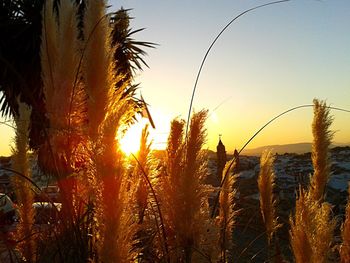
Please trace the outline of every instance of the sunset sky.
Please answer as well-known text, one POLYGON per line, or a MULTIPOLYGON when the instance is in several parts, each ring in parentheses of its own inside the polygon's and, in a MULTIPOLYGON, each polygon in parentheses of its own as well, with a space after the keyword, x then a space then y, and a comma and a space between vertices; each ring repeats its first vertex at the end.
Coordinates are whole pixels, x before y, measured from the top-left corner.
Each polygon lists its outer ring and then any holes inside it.
MULTIPOLYGON (((208 131, 208 147, 214 150, 218 140, 218 135, 222 133, 222 139, 229 151, 241 147, 263 124, 276 115, 289 108, 299 105, 312 103, 313 98, 325 99, 331 105, 350 109, 350 1, 292 1, 262 8, 246 14, 231 25, 216 43, 208 57, 198 84, 194 104, 194 110, 209 109, 210 117, 207 123, 208 131)), ((136 18, 131 22, 134 29, 145 27, 144 31, 138 34, 138 39, 155 42, 159 45, 155 50, 148 50, 147 62, 151 69, 145 69, 137 80, 141 83, 142 93, 149 104, 156 123, 158 136, 166 133, 171 118, 178 116, 186 119, 192 90, 201 61, 209 45, 222 28, 235 16, 247 9, 268 1, 209 1, 154 1, 131 0, 127 1, 112 1, 113 8, 133 8, 130 15, 136 18)), ((250 148, 269 144, 279 144, 311 141, 312 108, 306 108, 291 113, 272 124, 249 145, 250 148)), ((335 118, 332 128, 336 131, 335 142, 350 143, 350 113, 332 112, 335 118)))
MULTIPOLYGON (((228 28, 217 42, 208 57, 198 84, 194 102, 194 110, 209 109, 209 116, 207 123, 208 135, 207 148, 214 150, 220 133, 228 151, 241 148, 245 142, 267 121, 283 111, 295 106, 312 103, 313 98, 324 99, 333 106, 350 109, 350 0, 300 1, 296 0, 259 9, 242 16, 228 28)), ((147 28, 134 36, 138 40, 154 42, 158 44, 157 49, 148 49, 146 60, 149 66, 135 80, 141 83, 140 91, 148 104, 156 125, 156 130, 152 131, 155 147, 164 148, 171 119, 177 116, 186 119, 193 87, 201 61, 212 40, 229 21, 244 10, 268 1, 232 0, 213 1, 209 0, 186 1, 182 0, 174 1, 135 0, 121 1, 109 1, 111 11, 116 10, 122 6, 126 9, 131 8, 132 24, 133 29, 147 28)), ((306 108, 288 114, 265 129, 247 148, 252 148, 264 145, 304 142, 311 142, 311 131, 312 109, 306 108)), ((350 143, 350 113, 332 112, 335 119, 332 127, 336 132, 334 141, 338 143, 350 143)), ((0 155, 9 155, 9 142, 13 134, 10 128, 0 124, 0 155)))

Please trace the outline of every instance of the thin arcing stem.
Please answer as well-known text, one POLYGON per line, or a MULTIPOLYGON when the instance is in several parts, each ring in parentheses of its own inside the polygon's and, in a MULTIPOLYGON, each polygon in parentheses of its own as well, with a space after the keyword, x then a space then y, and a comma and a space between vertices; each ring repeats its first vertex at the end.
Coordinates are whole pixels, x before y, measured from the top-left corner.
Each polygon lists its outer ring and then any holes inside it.
POLYGON ((236 260, 238 262, 240 261, 238 261, 241 257, 248 249, 250 247, 261 237, 266 234, 266 231, 263 232, 257 236, 242 250, 240 254, 236 260))
POLYGON ((56 206, 50 197, 43 191, 42 190, 35 182, 23 174, 19 172, 9 168, 1 167, 0 166, 0 170, 2 170, 6 171, 11 172, 23 179, 24 179, 30 183, 32 185, 42 194, 47 198, 54 208, 58 211, 56 206))
POLYGON ((138 164, 143 175, 148 185, 149 186, 156 204, 159 215, 160 221, 161 221, 163 240, 164 238, 164 244, 165 250, 168 260, 168 262, 170 262, 168 246, 167 242, 167 238, 166 236, 164 222, 160 207, 160 205, 156 195, 153 187, 148 177, 141 164, 137 158, 133 153, 132 155, 134 159, 135 159, 138 164))
POLYGON ((197 74, 195 83, 194 85, 189 108, 187 120, 185 136, 186 140, 187 140, 188 129, 189 127, 189 123, 192 107, 196 89, 199 78, 203 67, 207 57, 210 51, 216 42, 225 30, 236 20, 240 17, 247 13, 260 8, 271 5, 290 1, 292 0, 279 0, 281 1, 277 1, 271 2, 257 6, 254 7, 246 10, 235 17, 223 28, 215 38, 209 47, 204 56, 197 74))
MULTIPOLYGON (((259 129, 243 146, 239 151, 237 157, 241 153, 250 142, 266 127, 277 119, 290 112, 301 108, 313 107, 315 105, 311 104, 305 104, 307 105, 302 105, 294 107, 283 112, 279 114, 270 120, 259 129)), ((223 185, 227 177, 228 173, 226 172, 222 181, 218 192, 216 196, 211 216, 213 218, 215 215, 218 203, 220 192, 223 185)), ((328 108, 334 110, 350 113, 350 110, 345 109, 336 107, 332 107, 330 106, 326 108, 328 108)), ((228 167, 228 171, 236 160, 236 156, 234 156, 232 160, 230 162, 228 167)))

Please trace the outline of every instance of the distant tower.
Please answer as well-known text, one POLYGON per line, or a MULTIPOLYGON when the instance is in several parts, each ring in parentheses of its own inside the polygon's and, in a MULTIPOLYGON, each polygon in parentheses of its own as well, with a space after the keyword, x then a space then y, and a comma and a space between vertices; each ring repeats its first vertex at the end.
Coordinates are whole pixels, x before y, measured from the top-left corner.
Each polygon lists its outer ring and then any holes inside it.
POLYGON ((219 182, 221 182, 223 169, 224 169, 227 159, 227 157, 225 147, 221 140, 221 136, 222 136, 220 133, 219 138, 219 142, 217 146, 217 176, 219 180, 219 182))

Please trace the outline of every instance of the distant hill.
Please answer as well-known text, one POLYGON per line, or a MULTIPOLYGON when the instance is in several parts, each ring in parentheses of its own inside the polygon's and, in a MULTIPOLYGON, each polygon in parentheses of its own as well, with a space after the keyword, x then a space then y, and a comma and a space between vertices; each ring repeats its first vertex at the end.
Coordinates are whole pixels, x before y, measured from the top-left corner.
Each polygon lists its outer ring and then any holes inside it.
MULTIPOLYGON (((311 152, 311 143, 295 143, 295 144, 275 145, 264 146, 256 148, 250 149, 246 149, 241 153, 244 155, 256 156, 260 156, 263 151, 269 149, 273 151, 275 153, 281 154, 288 153, 294 153, 301 154, 309 152, 311 152)), ((336 143, 331 146, 333 147, 342 146, 346 146, 350 144, 339 143, 336 143)))

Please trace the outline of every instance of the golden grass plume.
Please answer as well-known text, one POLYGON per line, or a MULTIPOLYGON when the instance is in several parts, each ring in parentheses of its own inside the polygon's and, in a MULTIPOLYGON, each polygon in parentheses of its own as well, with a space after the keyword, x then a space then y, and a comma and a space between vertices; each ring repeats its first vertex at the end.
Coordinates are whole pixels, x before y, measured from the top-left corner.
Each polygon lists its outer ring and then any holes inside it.
POLYGON ((340 257, 340 259, 342 263, 350 262, 350 197, 350 187, 348 187, 348 194, 349 192, 348 198, 348 202, 346 207, 345 216, 345 220, 341 227, 342 245, 341 243, 339 251, 340 257))
POLYGON ((276 201, 274 197, 273 190, 275 183, 275 177, 273 164, 275 159, 271 151, 264 151, 261 156, 260 161, 260 170, 258 178, 258 187, 260 195, 260 209, 264 223, 265 223, 266 231, 269 245, 270 245, 274 234, 280 225, 278 224, 278 220, 276 214, 276 201))
MULTIPOLYGON (((31 184, 26 180, 15 175, 12 182, 14 186, 17 199, 20 216, 20 223, 19 223, 17 236, 18 240, 23 240, 20 246, 25 257, 28 262, 34 262, 36 254, 35 247, 35 242, 33 234, 34 216, 34 211, 32 205, 34 198, 31 184)), ((26 104, 19 102, 19 113, 18 117, 15 117, 16 128, 15 143, 15 147, 12 151, 13 155, 13 161, 12 165, 14 170, 31 180, 31 170, 28 155, 28 137, 29 131, 28 131, 30 120, 31 109, 26 104)))
POLYGON ((168 140, 167 155, 164 165, 165 169, 162 173, 160 178, 161 182, 161 193, 165 222, 167 226, 170 249, 173 252, 171 256, 175 260, 182 260, 189 263, 191 259, 198 260, 200 247, 205 247, 204 242, 211 243, 214 241, 204 237, 210 227, 207 199, 209 191, 203 183, 206 175, 206 160, 204 157, 202 149, 206 136, 206 131, 204 125, 208 112, 204 110, 193 114, 191 121, 189 134, 187 140, 184 137, 184 128, 185 122, 181 120, 173 120, 171 124, 171 129, 168 140))
POLYGON ((312 161, 314 169, 314 173, 311 179, 311 186, 310 193, 314 200, 318 200, 323 201, 325 188, 329 178, 330 172, 329 149, 334 133, 329 129, 334 119, 330 116, 329 109, 325 102, 314 99, 314 116, 312 126, 313 141, 312 146, 312 161))
POLYGON ((236 159, 233 165, 230 166, 230 163, 227 163, 222 173, 222 181, 227 173, 226 179, 223 183, 222 188, 220 192, 219 203, 220 203, 219 216, 220 237, 219 240, 221 253, 220 258, 220 262, 228 262, 230 257, 230 252, 233 247, 233 241, 232 239, 234 223, 238 212, 235 208, 234 198, 237 191, 234 187, 237 178, 235 174, 238 164, 238 154, 235 150, 235 155, 236 159))
POLYGON ((97 0, 91 0, 87 2, 84 22, 85 44, 86 48, 83 60, 83 67, 85 86, 87 94, 87 113, 89 121, 89 135, 94 141, 98 137, 100 126, 105 118, 112 98, 114 82, 114 75, 112 71, 114 66, 113 61, 113 54, 111 46, 110 33, 110 28, 108 25, 108 16, 106 16, 106 5, 105 1, 97 0))
POLYGON ((310 192, 304 190, 300 187, 298 194, 300 194, 296 202, 295 214, 294 219, 290 216, 290 241, 296 263, 302 262, 319 263, 327 262, 327 258, 330 251, 330 247, 333 239, 333 234, 336 223, 335 219, 331 219, 331 206, 327 203, 320 203, 314 200, 310 192))

